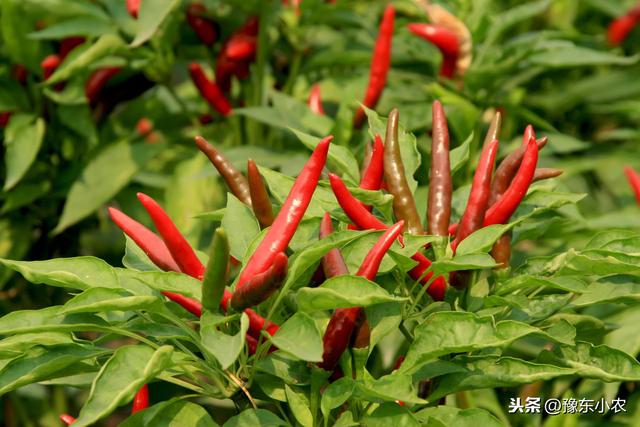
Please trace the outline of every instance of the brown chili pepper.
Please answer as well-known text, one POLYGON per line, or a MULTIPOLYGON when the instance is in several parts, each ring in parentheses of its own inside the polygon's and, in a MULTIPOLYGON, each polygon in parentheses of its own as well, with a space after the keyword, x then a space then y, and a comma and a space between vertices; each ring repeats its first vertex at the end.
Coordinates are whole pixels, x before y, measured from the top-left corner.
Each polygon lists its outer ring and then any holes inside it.
POLYGON ((496 111, 487 131, 484 141, 484 146, 494 140, 499 140, 500 134, 501 132, 502 116, 500 111, 496 111))
POLYGON ((511 233, 507 232, 500 237, 495 243, 491 251, 491 255, 497 263, 496 269, 504 269, 508 268, 510 264, 511 250, 511 233))
POLYGON ((398 125, 399 115, 398 110, 394 108, 389 115, 386 132, 384 148, 384 178, 390 193, 394 196, 393 205, 393 209, 397 218, 405 221, 406 225, 406 230, 411 234, 423 234, 423 229, 414 198, 406 178, 405 171, 402 161, 398 137, 398 125))
POLYGON ((534 173, 533 182, 544 180, 552 178, 559 176, 564 172, 562 169, 550 168, 537 168, 534 173))
POLYGON ((429 185, 428 208, 428 234, 440 236, 448 236, 448 229, 451 211, 452 181, 449 154, 449 136, 445 113, 439 101, 434 101, 432 109, 432 133, 430 179, 429 185))
MULTIPOLYGON (((345 262, 338 248, 333 248, 322 258, 321 263, 324 274, 326 278, 330 278, 349 274, 349 272, 345 262)), ((333 233, 333 226, 330 215, 326 212, 322 220, 321 219, 319 237, 322 239, 333 233)))
POLYGON ((268 299, 282 284, 287 273, 288 259, 284 252, 280 252, 275 256, 271 265, 268 269, 261 273, 255 275, 240 288, 236 288, 230 301, 231 306, 236 310, 239 311, 258 305, 268 299))
POLYGON ((195 142, 199 149, 208 157, 210 161, 218 171, 225 181, 234 195, 242 202, 249 206, 252 206, 250 192, 249 184, 247 180, 237 168, 230 162, 214 147, 210 144, 201 136, 195 136, 195 142))
POLYGON ((272 205, 264 182, 255 162, 250 158, 247 163, 247 176, 249 184, 250 196, 252 208, 262 228, 265 228, 269 226, 273 223, 274 217, 272 205))

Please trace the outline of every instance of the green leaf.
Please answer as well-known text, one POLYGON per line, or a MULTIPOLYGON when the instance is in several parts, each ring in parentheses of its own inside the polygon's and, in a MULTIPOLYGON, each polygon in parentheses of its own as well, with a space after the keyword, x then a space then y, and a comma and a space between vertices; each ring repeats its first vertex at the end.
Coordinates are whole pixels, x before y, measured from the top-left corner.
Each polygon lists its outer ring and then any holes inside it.
POLYGON ((375 283, 362 277, 354 276, 338 276, 327 280, 320 286, 316 288, 303 288, 299 290, 296 296, 296 300, 301 310, 310 312, 311 311, 353 307, 363 307, 383 303, 404 301, 407 298, 396 297, 391 295, 375 283))
POLYGON ((299 312, 295 314, 286 321, 270 339, 276 347, 302 360, 310 362, 321 362, 322 358, 323 348, 322 337, 313 319, 304 313, 299 312))
MULTIPOLYGON (((442 423, 442 425, 450 427, 475 427, 479 426, 486 427, 504 427, 505 425, 487 410, 479 408, 462 409, 449 406, 439 406, 422 409, 414 415, 426 425, 427 421, 436 420, 442 423)), ((427 425, 431 426, 431 422, 427 425)))
POLYGON ((96 316, 85 314, 81 314, 61 315, 62 306, 53 306, 38 310, 22 310, 14 311, 0 318, 0 334, 5 335, 23 333, 36 333, 50 331, 81 331, 102 330, 109 325, 104 320, 96 316))
POLYGON ((228 420, 222 427, 278 427, 282 426, 286 427, 289 425, 286 423, 273 413, 264 409, 247 409, 238 415, 228 420))
POLYGON ((493 245, 500 237, 504 233, 512 227, 508 225, 490 225, 480 229, 470 235, 461 242, 456 251, 456 255, 460 256, 477 253, 486 253, 491 249, 493 245))
POLYGON ((99 153, 85 168, 81 174, 71 187, 59 221, 53 233, 57 234, 86 217, 117 194, 123 187, 127 185, 135 174, 154 157, 165 148, 162 144, 130 144, 125 139, 108 147, 99 153))
POLYGON ((40 48, 40 44, 32 40, 28 39, 27 34, 32 31, 34 22, 32 17, 26 9, 22 0, 3 0, 0 4, 0 27, 3 45, 3 51, 11 58, 11 62, 15 64, 23 64, 30 69, 36 69, 41 59, 40 48))
POLYGON ((285 384, 285 391, 287 399, 287 402, 296 420, 304 427, 313 427, 313 417, 309 408, 309 403, 305 395, 285 384))
POLYGON ((178 398, 157 404, 130 416, 123 422, 118 425, 121 427, 176 427, 180 425, 188 426, 207 427, 217 427, 219 426, 202 406, 178 398))
POLYGON ((50 347, 62 344, 73 344, 73 337, 70 333, 56 332, 45 332, 43 333, 30 333, 14 335, 0 340, 0 359, 18 356, 24 353, 29 349, 36 346, 50 347))
POLYGON ((21 114, 13 114, 5 131, 5 136, 4 140, 5 150, 6 177, 3 189, 7 191, 14 187, 25 175, 33 163, 41 147, 44 138, 46 125, 43 119, 29 114, 21 114))
POLYGON ((427 402, 418 397, 411 375, 395 372, 392 374, 383 376, 377 379, 369 377, 365 377, 364 381, 357 382, 357 392, 359 396, 363 397, 367 400, 380 401, 394 401, 398 400, 406 402, 419 404, 427 402))
POLYGON ((119 347, 110 359, 105 363, 93 382, 90 394, 87 400, 74 424, 78 427, 91 425, 113 412, 117 407, 131 400, 139 388, 151 380, 170 365, 173 348, 169 346, 163 346, 154 351, 149 347, 141 345, 119 347))
POLYGON ((249 326, 249 321, 247 315, 243 313, 240 319, 240 329, 235 335, 228 335, 222 332, 219 327, 221 316, 205 311, 201 318, 201 322, 200 335, 204 348, 214 356, 218 361, 223 369, 228 369, 236 360, 244 347, 245 340, 245 336, 249 326))
POLYGON ((532 54, 534 55, 529 56, 529 61, 535 65, 539 65, 554 68, 572 68, 580 66, 613 65, 631 65, 637 63, 640 59, 640 55, 630 56, 621 56, 610 53, 577 46, 567 46, 562 48, 532 54))
POLYGON ((84 71, 89 68, 96 62, 101 59, 114 54, 124 49, 125 45, 121 38, 113 34, 104 34, 98 40, 93 43, 85 50, 76 56, 71 56, 68 60, 63 62, 59 68, 46 80, 46 85, 51 85, 62 82, 79 73, 84 71))
POLYGON ((473 131, 465 140, 464 142, 452 150, 450 152, 450 163, 451 173, 453 174, 468 162, 470 154, 470 147, 472 140, 473 142, 474 135, 473 131))
POLYGON ((329 384, 322 395, 321 402, 321 411, 325 419, 328 420, 332 410, 344 404, 351 396, 355 390, 355 383, 351 378, 343 377, 329 384))
POLYGON ((116 29, 107 21, 94 16, 84 15, 79 17, 66 20, 50 25, 41 30, 29 34, 29 38, 37 40, 53 40, 62 39, 68 37, 82 36, 91 38, 100 36, 106 33, 116 34, 116 29))
POLYGON ((247 250, 249 244, 260 232, 260 227, 251 209, 228 192, 226 209, 222 220, 221 225, 232 238, 229 240, 230 252, 233 257, 237 259, 242 259, 247 250))
POLYGON ((414 427, 419 427, 420 425, 414 415, 405 407, 401 406, 394 402, 389 402, 381 405, 372 412, 364 417, 361 424, 370 427, 387 427, 391 426, 414 427))
POLYGON ((138 26, 138 30, 135 38, 131 43, 131 47, 136 47, 140 46, 150 39, 157 32, 159 28, 171 13, 176 11, 181 4, 181 0, 156 0, 153 2, 141 2, 140 5, 139 15, 137 20, 138 26))
POLYGON ((631 304, 636 304, 640 299, 640 284, 637 279, 625 276, 619 277, 615 277, 603 278, 586 286, 582 294, 572 301, 571 305, 575 307, 582 307, 609 302, 631 304))
POLYGON ((100 288, 91 288, 78 295, 65 303, 64 309, 59 313, 63 315, 75 313, 85 313, 109 311, 124 311, 147 310, 161 304, 161 300, 157 297, 153 296, 134 296, 125 291, 116 289, 100 288))

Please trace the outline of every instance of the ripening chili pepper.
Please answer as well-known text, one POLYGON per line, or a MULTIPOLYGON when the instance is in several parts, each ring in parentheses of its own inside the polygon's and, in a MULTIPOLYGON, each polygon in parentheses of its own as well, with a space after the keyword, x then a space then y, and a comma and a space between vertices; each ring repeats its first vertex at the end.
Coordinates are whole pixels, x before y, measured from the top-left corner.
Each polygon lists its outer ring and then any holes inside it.
POLYGON ((449 135, 445 113, 440 102, 436 100, 433 102, 432 111, 432 135, 430 176, 428 202, 428 235, 447 236, 451 212, 452 182, 449 154, 449 135))
POLYGON ((0 114, 0 128, 3 128, 7 126, 9 122, 12 112, 3 112, 1 113, 0 114))
MULTIPOLYGON (((388 73, 391 61, 391 51, 394 26, 395 9, 390 3, 385 9, 380 25, 379 33, 375 45, 370 70, 369 81, 362 104, 368 108, 375 108, 376 105, 385 87, 388 73)), ((354 126, 359 127, 362 123, 365 117, 364 110, 359 106, 355 113, 353 121, 354 126)))
POLYGON ((311 89, 308 100, 308 105, 311 110, 314 114, 321 115, 326 115, 322 105, 320 86, 319 84, 314 84, 311 89))
MULTIPOLYGON (((325 277, 328 278, 349 274, 346 264, 338 248, 333 248, 322 257, 321 264, 325 277)), ((333 233, 333 226, 331 218, 327 212, 321 221, 319 235, 320 239, 326 238, 333 233)))
POLYGON ((59 417, 62 422, 69 426, 76 421, 76 418, 68 414, 61 414, 59 417))
MULTIPOLYGON (((353 307, 351 308, 340 308, 335 310, 330 320, 323 337, 323 352, 322 361, 317 365, 328 371, 332 371, 336 366, 340 357, 348 345, 355 327, 356 321, 362 309, 361 307, 353 307)), ((367 254, 356 275, 372 280, 375 278, 383 258, 390 247, 400 234, 404 226, 404 220, 400 221, 387 229, 367 254)))
POLYGON ((188 23, 200 40, 206 45, 210 46, 214 44, 217 39, 217 32, 215 23, 203 16, 207 11, 205 6, 200 3, 192 3, 188 5, 186 13, 188 23))
POLYGON ((455 238, 451 245, 454 252, 460 242, 468 236, 482 227, 485 216, 490 195, 491 178, 498 146, 498 140, 493 140, 492 142, 484 146, 475 173, 467 205, 458 227, 455 238))
POLYGON ((274 221, 267 233, 252 255, 244 268, 241 272, 236 286, 237 290, 241 289, 252 277, 265 271, 272 263, 277 254, 285 251, 299 224, 303 217, 310 202, 325 164, 330 144, 334 136, 328 136, 321 140, 298 176, 286 199, 274 221))
POLYGON ((550 168, 536 168, 532 182, 535 182, 552 178, 559 176, 564 172, 562 169, 550 168))
POLYGON ((209 253, 209 258, 205 272, 202 287, 202 301, 203 307, 211 312, 216 313, 220 307, 224 292, 228 274, 229 246, 227 235, 223 228, 217 228, 214 233, 211 246, 209 253))
POLYGON ((253 276, 239 288, 234 291, 233 296, 230 302, 232 307, 238 311, 258 305, 268 299, 282 284, 287 273, 288 259, 284 252, 279 252, 274 258, 269 268, 264 271, 253 276))
MULTIPOLYGON (((343 181, 336 174, 329 174, 329 179, 332 189, 337 200, 343 210, 354 224, 359 228, 363 230, 374 229, 387 229, 388 227, 363 207, 361 202, 351 195, 343 181)), ((411 258, 419 263, 408 273, 414 280, 420 280, 421 283, 425 284, 429 282, 433 275, 431 272, 424 274, 431 266, 431 261, 418 251, 411 258)), ((427 291, 434 300, 439 301, 443 299, 446 288, 446 282, 442 276, 437 276, 429 286, 427 291)), ((402 245, 403 243, 402 235, 399 240, 402 245)))
POLYGON ((219 54, 216 60, 216 67, 215 72, 216 82, 225 93, 230 89, 231 77, 235 76, 241 79, 248 77, 249 65, 254 61, 257 50, 257 38, 259 27, 259 22, 257 17, 249 17, 244 25, 236 30, 223 45, 219 54))
POLYGON ((132 410, 132 414, 134 414, 149 407, 149 392, 147 383, 139 389, 134 398, 133 403, 132 410))
POLYGON ((253 355, 256 353, 257 349, 258 343, 257 339, 247 333, 245 339, 247 344, 247 348, 249 353, 249 355, 253 355))
POLYGON ((123 68, 120 67, 105 67, 95 71, 90 75, 85 84, 85 95, 91 104, 95 103, 100 93, 109 80, 123 68))
POLYGON ((56 54, 51 54, 44 58, 40 65, 43 71, 44 80, 47 80, 55 71, 59 66, 61 62, 60 56, 56 54))
POLYGON ((126 0, 126 8, 128 12, 133 18, 137 19, 139 11, 141 0, 126 0))
POLYGON ((626 176, 635 195, 637 203, 640 205, 640 176, 633 168, 629 166, 624 166, 624 172, 626 176))
POLYGON ((165 243, 161 238, 146 227, 117 209, 110 207, 108 211, 111 218, 116 225, 140 247, 154 264, 164 271, 175 271, 179 273, 180 269, 174 260, 165 243))
POLYGON ((255 162, 250 158, 247 163, 247 176, 249 185, 251 205, 252 209, 262 228, 265 228, 269 226, 273 223, 274 217, 272 205, 263 179, 255 162))
POLYGON ((243 174, 228 160, 224 157, 222 153, 209 143, 201 136, 196 136, 195 139, 196 144, 200 151, 206 155, 212 164, 223 178, 233 194, 242 202, 250 207, 252 205, 249 183, 243 174))
POLYGON ((451 78, 455 75, 456 66, 460 53, 460 42, 458 37, 454 31, 443 26, 418 23, 412 23, 407 26, 412 33, 430 42, 438 48, 442 54, 443 58, 440 70, 440 75, 444 77, 451 78))
POLYGON ((398 110, 394 108, 389 115, 386 132, 384 147, 384 176, 385 182, 390 193, 394 196, 393 203, 393 209, 396 217, 405 221, 408 233, 417 235, 423 233, 423 229, 414 198, 407 180, 404 167, 401 156, 400 147, 398 136, 398 127, 399 115, 398 110))
MULTIPOLYGON (((380 136, 376 134, 374 138, 374 142, 372 148, 370 158, 362 176, 359 186, 362 189, 375 191, 380 190, 382 184, 384 172, 384 145, 380 136)), ((371 210, 370 206, 367 210, 371 210)))
POLYGON ((484 139, 484 143, 485 145, 489 143, 494 140, 498 140, 500 136, 501 130, 502 118, 502 114, 498 109, 494 115, 492 119, 484 139))
POLYGON ((509 267, 511 254, 511 234, 507 232, 500 237, 494 244, 491 251, 491 255, 494 259, 497 265, 496 269, 505 269, 509 267))
POLYGON ((192 62, 189 67, 190 76, 194 84, 202 96, 208 103, 213 108, 225 117, 232 113, 232 109, 231 105, 219 87, 205 75, 204 71, 198 63, 192 62))
POLYGON ((169 216, 154 199, 142 193, 137 193, 137 197, 147 211, 153 222, 158 232, 162 237, 173 258, 179 266, 181 271, 201 281, 204 274, 204 268, 191 246, 177 228, 169 216))
POLYGON ((61 59, 61 61, 65 59, 71 51, 75 49, 78 46, 82 44, 86 41, 85 37, 68 37, 63 39, 60 43, 59 51, 59 55, 61 59))

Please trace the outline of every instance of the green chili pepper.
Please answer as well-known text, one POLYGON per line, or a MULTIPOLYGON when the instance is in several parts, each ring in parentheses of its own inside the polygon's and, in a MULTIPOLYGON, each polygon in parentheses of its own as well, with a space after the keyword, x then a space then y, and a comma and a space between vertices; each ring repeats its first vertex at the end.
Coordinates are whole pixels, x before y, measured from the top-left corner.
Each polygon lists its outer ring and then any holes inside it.
POLYGON ((225 289, 228 271, 229 249, 229 245, 227 235, 223 228, 217 228, 214 234, 208 261, 203 280, 202 299, 203 308, 215 313, 219 310, 220 305, 225 289))

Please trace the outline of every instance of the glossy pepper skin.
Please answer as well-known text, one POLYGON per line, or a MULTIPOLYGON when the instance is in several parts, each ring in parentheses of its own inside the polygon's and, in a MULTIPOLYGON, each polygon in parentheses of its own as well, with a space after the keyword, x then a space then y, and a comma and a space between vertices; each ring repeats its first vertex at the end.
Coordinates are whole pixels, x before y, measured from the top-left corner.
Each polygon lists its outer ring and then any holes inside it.
POLYGON ((443 58, 440 70, 440 75, 447 78, 452 78, 456 70, 456 66, 460 53, 460 42, 455 32, 443 26, 418 23, 412 23, 407 26, 412 33, 430 42, 438 48, 442 54, 443 58))
MULTIPOLYGON (((361 189, 375 191, 380 190, 382 185, 384 173, 384 145, 380 136, 381 135, 375 135, 370 158, 362 176, 359 186, 361 189)), ((371 211, 372 207, 367 205, 367 210, 371 211)))
MULTIPOLYGON (((354 307, 352 308, 336 309, 326 329, 323 339, 323 360, 317 365, 328 371, 333 371, 337 364, 340 357, 348 345, 354 330, 359 315, 361 314, 362 307, 354 307)), ((368 253, 362 263, 357 275, 372 281, 375 277, 385 254, 393 243, 398 237, 402 231, 404 224, 402 220, 388 228, 368 253)))
POLYGON ((205 271, 202 288, 202 304, 205 309, 211 312, 217 313, 223 297, 227 280, 229 255, 229 244, 227 235, 224 229, 218 227, 214 233, 209 254, 209 260, 205 271))
POLYGON ((171 219, 155 200, 148 196, 142 193, 138 193, 137 197, 147 211, 160 235, 165 242, 173 258, 179 266, 181 271, 186 274, 196 278, 202 281, 204 274, 204 268, 188 241, 184 238, 171 219))
POLYGON ((201 136, 195 136, 195 142, 199 150, 204 153, 225 181, 234 196, 236 196, 240 201, 249 206, 252 204, 249 183, 243 174, 218 150, 201 136))
POLYGON ((149 407, 149 395, 148 384, 144 384, 139 390, 136 394, 133 401, 132 414, 134 414, 140 411, 149 407))
POLYGON ((390 193, 394 196, 393 203, 393 209, 397 218, 404 220, 407 226, 407 231, 411 234, 423 234, 423 229, 412 192, 409 186, 406 176, 404 166, 402 161, 398 136, 398 128, 399 114, 397 109, 393 109, 390 113, 388 118, 384 148, 384 176, 385 182, 390 193))
POLYGON ((624 166, 624 172, 634 193, 637 202, 640 206, 640 176, 634 169, 629 166, 624 166))
MULTIPOLYGON (((378 230, 389 228, 383 223, 372 214, 364 208, 360 201, 353 197, 342 180, 336 174, 329 174, 329 180, 336 199, 345 213, 349 218, 358 228, 363 230, 374 229, 378 230)), ((411 257, 419 264, 407 273, 415 280, 420 280, 421 283, 425 284, 434 276, 431 272, 424 274, 431 267, 431 261, 418 251, 411 257)), ((427 291, 434 300, 439 301, 443 299, 446 289, 446 283, 443 277, 437 276, 430 285, 427 291)), ((401 235, 399 238, 400 244, 404 243, 401 235)))
POLYGON ((225 117, 232 113, 232 109, 231 105, 219 87, 205 75, 204 71, 198 63, 192 62, 189 66, 189 71, 191 79, 201 95, 211 107, 225 117))
POLYGON ((287 274, 288 258, 284 252, 279 252, 274 258, 270 267, 263 272, 255 275, 240 288, 236 288, 230 303, 233 308, 238 311, 258 305, 268 299, 282 284, 287 274))
POLYGON ((325 115, 325 112, 323 108, 322 103, 320 88, 320 84, 314 84, 311 89, 308 99, 308 105, 312 112, 317 115, 325 115))
POLYGON ((498 140, 494 140, 483 147, 479 162, 475 173, 466 208, 458 227, 456 234, 455 239, 452 243, 452 248, 454 252, 458 245, 462 241, 468 236, 482 227, 490 195, 490 189, 492 173, 498 146, 498 140))
POLYGON ((431 159, 428 202, 428 235, 447 236, 451 212, 452 182, 449 154, 449 136, 445 113, 440 101, 434 101, 432 108, 432 132, 431 159))
POLYGON ((301 171, 273 223, 265 236, 254 252, 241 272, 236 286, 237 290, 241 289, 252 277, 265 271, 272 263, 277 254, 285 251, 306 211, 319 180, 322 171, 325 165, 330 143, 334 137, 328 136, 320 141, 307 162, 301 171))
MULTIPOLYGON (((324 274, 326 278, 336 277, 349 274, 346 264, 338 248, 333 248, 322 258, 321 263, 324 274)), ((326 238, 328 236, 333 233, 333 226, 331 218, 326 212, 321 221, 319 235, 320 239, 326 238)))
MULTIPOLYGON (((370 70, 369 81, 362 104, 369 108, 375 108, 378 101, 381 96, 386 84, 387 77, 391 62, 391 51, 394 26, 395 10, 390 3, 385 9, 380 26, 378 37, 375 44, 370 70)), ((360 106, 356 111, 353 121, 354 126, 359 127, 365 118, 365 112, 360 106)))
POLYGON ((274 220, 274 216, 273 209, 266 186, 255 162, 250 158, 247 163, 247 176, 249 185, 251 205, 254 213, 262 228, 266 228, 272 224, 274 220))
POLYGON ((211 47, 217 39, 217 31, 214 23, 210 20, 202 16, 206 13, 206 7, 200 3, 192 3, 188 5, 186 13, 188 23, 197 36, 202 42, 204 44, 211 47))
POLYGON ((85 84, 85 95, 91 104, 95 103, 102 89, 113 76, 120 72, 121 67, 106 67, 97 70, 90 75, 85 84))

